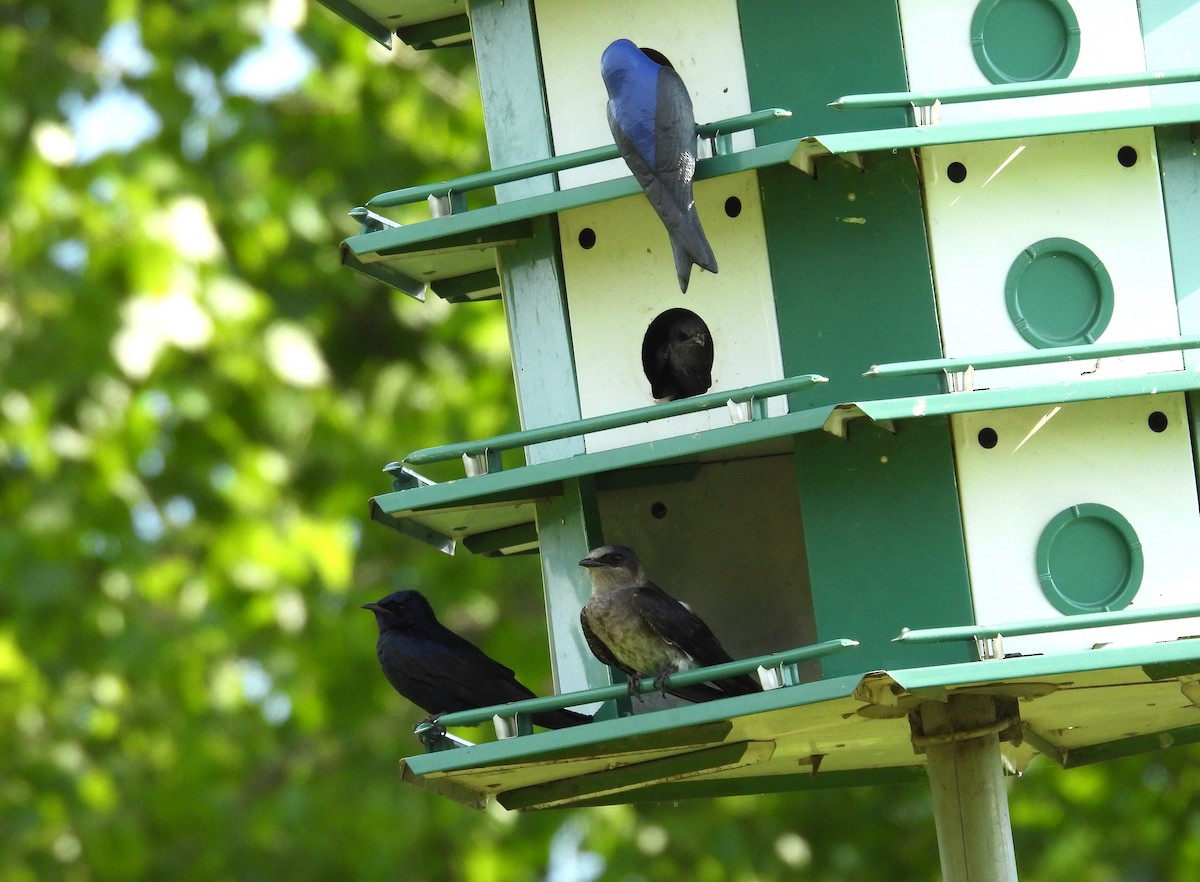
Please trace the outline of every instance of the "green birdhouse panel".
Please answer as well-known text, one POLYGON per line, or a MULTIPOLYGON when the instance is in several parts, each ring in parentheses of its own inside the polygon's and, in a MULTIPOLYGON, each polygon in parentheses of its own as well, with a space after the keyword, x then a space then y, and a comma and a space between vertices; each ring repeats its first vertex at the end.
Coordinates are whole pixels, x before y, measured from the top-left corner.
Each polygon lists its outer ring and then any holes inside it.
POLYGON ((905 628, 932 628, 969 624, 973 618, 949 428, 945 419, 903 421, 891 431, 866 420, 855 422, 844 440, 822 432, 796 437, 796 469, 818 638, 829 639, 836 633, 860 642, 857 650, 822 660, 822 670, 827 677, 887 668, 960 662, 974 658, 970 646, 949 644, 908 647, 891 642, 905 628))
MULTIPOLYGON (((1154 134, 1150 129, 1125 130, 932 147, 921 151, 940 324, 946 356, 959 357, 1037 350, 1088 343, 1111 343, 1177 336, 1179 328, 1154 134)), ((1141 374, 1181 369, 1182 357, 1174 352, 976 371, 975 387, 1006 386, 1141 374)))
MULTIPOLYGON (((1200 67, 1200 44, 1195 37, 1200 31, 1200 4, 1193 0, 1143 0, 1139 3, 1147 69, 1151 70, 1190 69, 1200 67)), ((1157 106, 1200 104, 1200 84, 1192 82, 1169 85, 1152 90, 1151 102, 1157 106)))
MULTIPOLYGON (((1196 231, 1200 229, 1200 165, 1197 161, 1197 138, 1190 127, 1179 126, 1158 130, 1157 141, 1162 173, 1162 182, 1172 266, 1181 333, 1194 334, 1200 332, 1200 250, 1195 247, 1196 231)), ((1184 354, 1186 367, 1193 370, 1200 366, 1200 355, 1193 349, 1184 354)))
POLYGON ((862 376, 874 364, 941 357, 942 353, 926 238, 920 183, 911 154, 867 154, 860 168, 834 157, 820 163, 815 180, 785 166, 760 172, 766 233, 785 374, 818 373, 830 381, 795 393, 789 399, 793 410, 868 399, 941 392, 942 380, 935 375, 881 379, 862 376))
MULTIPOLYGON (((926 91, 1133 73, 1146 70, 1137 0, 898 0, 911 90, 926 91)), ((1147 106, 1150 100, 1145 87, 1111 92, 1086 92, 995 101, 945 105, 938 109, 942 123, 962 123, 1018 117, 1046 116, 1147 106)))
MULTIPOLYGON (((1195 247, 1196 231, 1200 229, 1200 165, 1197 161, 1197 134, 1194 126, 1176 126, 1157 130, 1158 151, 1181 330, 1187 334, 1200 332, 1200 250, 1195 247)), ((1200 4, 1190 0, 1143 0, 1141 8, 1147 66, 1151 69, 1200 68, 1200 44, 1195 37, 1200 31, 1200 4)), ((1152 90, 1152 101, 1157 107, 1200 106, 1200 83, 1180 83, 1152 90)), ((1200 356, 1193 350, 1184 354, 1189 369, 1200 365, 1200 356)))
POLYGON ((834 109, 829 104, 842 95, 904 91, 908 89, 896 3, 877 0, 843 0, 837 3, 781 3, 776 0, 741 0, 738 4, 747 78, 752 104, 757 107, 775 106, 790 109, 792 118, 757 132, 758 145, 823 134, 903 127, 909 120, 905 106, 845 110, 834 109))

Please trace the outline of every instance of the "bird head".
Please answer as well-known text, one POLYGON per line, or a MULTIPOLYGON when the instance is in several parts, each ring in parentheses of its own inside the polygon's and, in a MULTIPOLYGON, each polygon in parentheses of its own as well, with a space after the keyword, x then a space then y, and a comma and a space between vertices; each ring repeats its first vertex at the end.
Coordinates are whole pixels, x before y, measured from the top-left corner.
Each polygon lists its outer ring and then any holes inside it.
POLYGON ((633 587, 645 583, 645 575, 641 564, 636 553, 628 547, 619 545, 606 545, 591 550, 586 557, 579 561, 579 565, 588 569, 588 574, 596 591, 633 587))
POLYGON ((390 594, 378 601, 362 604, 361 608, 371 610, 375 615, 378 628, 381 633, 388 630, 403 630, 436 621, 436 618, 426 598, 417 590, 402 590, 390 594))
POLYGON ((685 320, 674 324, 670 330, 670 345, 675 348, 694 347, 702 349, 706 347, 709 339, 706 326, 698 320, 690 321, 685 320))
POLYGON ((620 91, 626 79, 633 71, 639 71, 644 75, 654 74, 659 66, 673 68, 673 64, 660 52, 650 47, 639 47, 630 40, 622 38, 614 41, 603 51, 601 59, 601 74, 611 96, 620 91))

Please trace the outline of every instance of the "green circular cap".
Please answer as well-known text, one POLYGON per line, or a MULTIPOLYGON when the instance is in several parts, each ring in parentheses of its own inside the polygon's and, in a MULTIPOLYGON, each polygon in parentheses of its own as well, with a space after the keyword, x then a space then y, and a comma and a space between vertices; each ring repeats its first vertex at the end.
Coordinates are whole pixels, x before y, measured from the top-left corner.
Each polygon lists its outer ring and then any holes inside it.
POLYGON ((1076 62, 1080 48, 1080 30, 1076 16, 1068 0, 982 0, 976 8, 971 21, 971 39, 974 56, 980 69, 992 83, 1009 83, 1068 77, 1076 62))
POLYGON ((1035 243, 1024 250, 1010 267, 1005 284, 1007 309, 1011 320, 1024 339, 1035 347, 1044 348, 1095 342, 1107 328, 1113 312, 1114 294, 1112 280, 1102 262, 1090 249, 1078 242, 1064 238, 1048 238, 1035 243))
POLYGON ((1127 607, 1139 589, 1144 569, 1143 552, 1134 528, 1119 512, 1103 504, 1085 503, 1064 510, 1050 520, 1037 542, 1036 560, 1042 591, 1055 608, 1068 615, 1118 610, 1127 607))

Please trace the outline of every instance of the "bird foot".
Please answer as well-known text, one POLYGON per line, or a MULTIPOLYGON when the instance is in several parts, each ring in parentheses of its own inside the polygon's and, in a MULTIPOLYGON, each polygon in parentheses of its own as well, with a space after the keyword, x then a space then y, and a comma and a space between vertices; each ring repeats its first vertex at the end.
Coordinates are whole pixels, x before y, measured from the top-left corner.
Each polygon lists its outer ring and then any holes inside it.
POLYGON ((665 698, 667 694, 667 689, 666 682, 670 672, 665 672, 660 674, 654 678, 654 684, 659 690, 663 698, 665 698))
POLYGON ((414 732, 422 743, 428 746, 435 744, 447 735, 447 729, 437 721, 440 715, 436 714, 425 718, 414 727, 414 732))
POLYGON ((627 681, 628 692, 631 697, 636 697, 639 702, 645 701, 642 694, 638 692, 637 686, 640 679, 637 675, 629 675, 627 681))

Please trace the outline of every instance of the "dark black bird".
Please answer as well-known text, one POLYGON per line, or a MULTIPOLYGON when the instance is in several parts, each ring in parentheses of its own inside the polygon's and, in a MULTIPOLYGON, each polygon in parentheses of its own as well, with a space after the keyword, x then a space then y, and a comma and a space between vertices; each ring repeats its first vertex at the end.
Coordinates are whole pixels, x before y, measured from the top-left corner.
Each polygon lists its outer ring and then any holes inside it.
POLYGON ((619 151, 668 231, 681 292, 686 292, 693 263, 715 274, 718 270, 716 259, 703 231, 693 198, 697 140, 693 107, 687 87, 666 57, 654 49, 640 48, 627 39, 617 39, 606 48, 601 58, 601 73, 610 99, 606 107, 609 125, 619 151))
MULTIPOLYGON (((616 545, 594 548, 578 565, 588 568, 594 593, 581 611, 582 629, 591 651, 601 662, 619 668, 631 678, 652 676, 659 680, 670 673, 733 661, 701 618, 647 579, 636 553, 628 547, 616 545)), ((690 686, 670 686, 665 690, 693 702, 761 691, 761 686, 747 674, 690 686)))
MULTIPOLYGON (((437 619, 426 598, 417 590, 402 590, 361 606, 374 612, 378 628, 377 653, 383 672, 395 690, 435 718, 441 714, 533 698, 535 694, 515 678, 514 672, 493 659, 473 644, 442 625, 437 619)), ((532 714, 533 723, 555 730, 591 721, 591 717, 564 709, 532 714)))
POLYGON ((714 348, 707 325, 694 313, 683 311, 670 323, 662 340, 654 353, 648 373, 653 398, 671 400, 689 397, 707 392, 713 386, 711 373, 714 359, 714 348))

